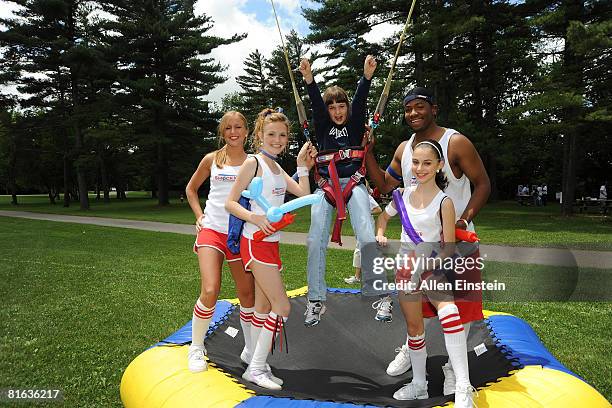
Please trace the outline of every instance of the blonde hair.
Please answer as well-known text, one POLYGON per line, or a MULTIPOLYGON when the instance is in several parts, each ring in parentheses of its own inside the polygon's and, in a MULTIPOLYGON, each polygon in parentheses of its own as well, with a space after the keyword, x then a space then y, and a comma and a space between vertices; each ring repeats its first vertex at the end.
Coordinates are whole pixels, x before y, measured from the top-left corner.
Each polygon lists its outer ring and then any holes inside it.
POLYGON ((259 132, 263 132, 264 125, 268 123, 281 122, 286 125, 288 134, 290 134, 291 123, 287 117, 283 113, 276 110, 272 108, 264 108, 258 115, 254 125, 253 136, 251 140, 251 147, 253 152, 257 152, 262 145, 262 140, 258 136, 259 132))
POLYGON ((243 123, 247 133, 249 132, 248 123, 244 115, 237 111, 227 111, 222 117, 217 128, 218 144, 219 149, 215 153, 214 159, 215 163, 218 168, 222 168, 227 160, 227 145, 225 144, 224 133, 226 127, 228 122, 233 116, 237 116, 243 123))

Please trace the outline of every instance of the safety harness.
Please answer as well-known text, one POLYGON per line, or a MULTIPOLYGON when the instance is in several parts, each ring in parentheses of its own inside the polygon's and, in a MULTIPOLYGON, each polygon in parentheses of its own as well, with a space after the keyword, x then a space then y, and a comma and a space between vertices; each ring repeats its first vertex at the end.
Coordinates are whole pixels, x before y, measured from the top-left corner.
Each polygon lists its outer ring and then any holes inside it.
POLYGON ((365 147, 359 146, 346 148, 335 151, 324 151, 319 153, 315 160, 316 171, 314 175, 315 181, 319 187, 324 192, 326 200, 337 209, 336 217, 334 227, 332 234, 331 241, 342 245, 341 238, 341 230, 343 221, 346 220, 346 206, 352 194, 352 190, 359 184, 366 174, 365 158, 370 145, 368 143, 365 147), (351 177, 343 190, 340 184, 336 163, 346 161, 351 161, 357 159, 361 159, 361 166, 351 177), (319 176, 318 167, 327 165, 329 180, 319 176))

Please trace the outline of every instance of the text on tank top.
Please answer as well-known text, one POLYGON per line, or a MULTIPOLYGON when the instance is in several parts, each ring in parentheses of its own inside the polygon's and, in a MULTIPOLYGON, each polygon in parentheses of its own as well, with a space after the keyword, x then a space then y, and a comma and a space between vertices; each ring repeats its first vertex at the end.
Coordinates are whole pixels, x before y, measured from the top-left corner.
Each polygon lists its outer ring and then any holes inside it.
POLYGON ((206 202, 204 212, 204 223, 203 227, 211 229, 221 233, 227 234, 228 230, 229 214, 225 208, 225 202, 236 179, 240 166, 232 166, 226 165, 221 168, 218 167, 214 161, 211 167, 210 179, 210 190, 206 202))

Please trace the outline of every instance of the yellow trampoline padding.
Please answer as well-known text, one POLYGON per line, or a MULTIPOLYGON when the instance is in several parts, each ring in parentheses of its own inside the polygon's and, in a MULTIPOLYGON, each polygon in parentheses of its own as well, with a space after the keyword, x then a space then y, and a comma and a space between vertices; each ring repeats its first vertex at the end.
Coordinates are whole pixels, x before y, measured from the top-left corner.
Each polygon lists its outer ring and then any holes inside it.
POLYGON ((486 310, 483 309, 483 315, 485 319, 487 319, 491 316, 500 315, 514 316, 512 314, 501 312, 486 310))
POLYGON ((172 347, 154 347, 144 352, 131 362, 124 373, 120 388, 121 400, 126 408, 179 408, 192 406, 206 400, 206 407, 232 407, 255 394, 248 390, 232 378, 210 364, 207 371, 195 374, 190 372, 187 367, 187 354, 189 345, 172 347))
POLYGON ((515 371, 508 377, 503 377, 496 383, 491 383, 486 387, 478 390, 478 396, 473 400, 478 408, 487 408, 548 407, 552 408, 571 407, 607 408, 611 406, 606 399, 588 384, 573 376, 564 372, 539 366, 527 366, 519 370, 515 371))

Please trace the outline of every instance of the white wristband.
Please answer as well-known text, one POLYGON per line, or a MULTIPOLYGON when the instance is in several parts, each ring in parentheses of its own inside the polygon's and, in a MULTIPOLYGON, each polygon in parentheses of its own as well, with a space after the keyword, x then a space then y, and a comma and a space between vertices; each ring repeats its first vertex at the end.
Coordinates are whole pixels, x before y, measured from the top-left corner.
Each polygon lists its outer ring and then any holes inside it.
POLYGON ((309 171, 307 167, 303 166, 299 166, 297 167, 297 171, 298 177, 310 176, 309 175, 309 171))

